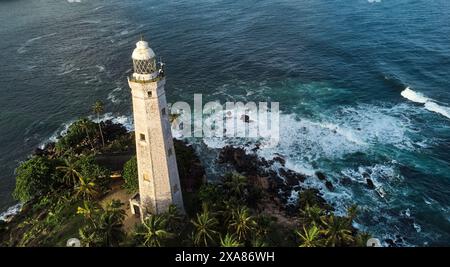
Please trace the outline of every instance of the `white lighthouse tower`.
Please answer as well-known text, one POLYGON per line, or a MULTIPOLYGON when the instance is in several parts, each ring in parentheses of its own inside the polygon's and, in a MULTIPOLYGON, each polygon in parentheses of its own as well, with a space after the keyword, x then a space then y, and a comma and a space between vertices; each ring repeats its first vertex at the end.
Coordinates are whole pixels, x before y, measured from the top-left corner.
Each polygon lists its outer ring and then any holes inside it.
POLYGON ((133 108, 136 143, 136 149, 139 183, 139 193, 130 202, 133 213, 140 212, 142 219, 148 213, 161 213, 166 211, 171 204, 175 205, 184 213, 183 202, 180 183, 170 124, 169 125, 165 88, 165 80, 164 67, 162 63, 157 64, 155 54, 146 41, 141 40, 137 43, 132 55, 134 73, 127 79, 131 89, 133 108))

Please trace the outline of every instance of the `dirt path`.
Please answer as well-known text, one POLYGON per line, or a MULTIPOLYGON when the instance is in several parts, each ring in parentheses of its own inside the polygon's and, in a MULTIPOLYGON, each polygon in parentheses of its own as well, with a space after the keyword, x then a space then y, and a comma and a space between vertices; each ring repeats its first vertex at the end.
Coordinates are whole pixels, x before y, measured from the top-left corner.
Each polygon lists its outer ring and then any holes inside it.
POLYGON ((133 230, 135 225, 140 222, 140 220, 139 216, 133 215, 131 212, 129 201, 132 195, 130 194, 124 189, 120 186, 113 186, 113 190, 100 201, 100 204, 103 206, 110 201, 116 199, 114 200, 119 200, 126 205, 123 206, 123 207, 126 213, 126 216, 124 222, 124 230, 128 233, 133 230))

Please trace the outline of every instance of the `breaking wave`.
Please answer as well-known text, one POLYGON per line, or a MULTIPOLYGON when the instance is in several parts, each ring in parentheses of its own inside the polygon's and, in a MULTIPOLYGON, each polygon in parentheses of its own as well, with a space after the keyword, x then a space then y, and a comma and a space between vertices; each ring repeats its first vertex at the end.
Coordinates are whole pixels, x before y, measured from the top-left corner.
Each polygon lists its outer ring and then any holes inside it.
POLYGON ((420 93, 414 91, 408 87, 400 93, 405 98, 416 103, 423 104, 426 110, 437 113, 448 118, 450 118, 450 108, 442 106, 436 103, 436 101, 427 97, 420 93))
POLYGON ((5 211, 0 214, 0 221, 6 221, 9 217, 19 213, 22 207, 22 205, 23 204, 19 203, 15 205, 10 207, 5 211))

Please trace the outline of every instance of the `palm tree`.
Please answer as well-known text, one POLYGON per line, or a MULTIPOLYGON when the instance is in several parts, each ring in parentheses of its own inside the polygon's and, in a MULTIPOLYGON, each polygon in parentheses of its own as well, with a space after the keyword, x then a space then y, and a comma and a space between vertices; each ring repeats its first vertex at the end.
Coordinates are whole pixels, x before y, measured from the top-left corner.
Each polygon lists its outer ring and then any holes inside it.
POLYGON ((85 178, 80 176, 79 179, 79 183, 76 187, 76 197, 80 197, 83 199, 91 199, 98 195, 98 193, 96 189, 96 184, 89 179, 90 178, 85 178))
POLYGON ((84 228, 80 228, 79 231, 80 241, 87 247, 89 247, 99 243, 99 241, 95 231, 94 231, 89 227, 82 227, 84 228))
POLYGON ((231 193, 235 195, 236 196, 241 197, 244 195, 246 186, 247 186, 247 178, 244 176, 237 173, 233 173, 227 177, 224 182, 224 185, 228 187, 230 189, 231 193))
POLYGON ((316 194, 313 190, 307 189, 300 193, 299 200, 298 199, 300 209, 303 209, 307 207, 307 206, 311 206, 310 207, 315 205, 319 202, 318 201, 316 194))
POLYGON ((220 237, 221 243, 221 247, 241 247, 242 245, 242 243, 238 242, 240 241, 236 239, 235 235, 227 233, 224 238, 220 237))
POLYGON ((104 110, 104 106, 102 102, 98 100, 99 101, 96 101, 92 108, 93 111, 97 116, 98 125, 101 138, 103 147, 105 146, 105 143, 103 134, 101 126, 100 115, 104 110))
POLYGON ((358 206, 356 205, 351 205, 351 206, 347 208, 347 213, 349 226, 351 226, 351 225, 353 221, 357 216, 358 212, 358 206))
POLYGON ((208 240, 214 242, 214 237, 218 232, 215 230, 218 224, 218 220, 209 212, 207 206, 203 204, 203 209, 202 213, 196 215, 196 220, 190 220, 195 227, 193 236, 194 238, 194 244, 199 246, 201 245, 208 246, 208 240))
POLYGON ((163 214, 167 222, 169 229, 170 230, 175 232, 175 231, 179 230, 181 224, 183 220, 183 217, 176 206, 172 204, 171 206, 170 204, 168 211, 163 214))
POLYGON ((324 214, 324 212, 320 207, 316 205, 310 206, 307 204, 304 210, 302 211, 304 220, 306 221, 304 222, 308 224, 313 223, 318 225, 321 223, 321 219, 324 214))
POLYGON ((56 170, 58 170, 64 173, 63 179, 64 183, 65 183, 70 186, 74 186, 74 188, 78 181, 81 177, 81 174, 75 169, 77 169, 76 160, 72 157, 68 157, 70 158, 64 159, 64 166, 60 166, 56 167, 56 170))
POLYGON ((77 214, 79 214, 83 216, 88 220, 91 221, 95 226, 95 213, 96 215, 99 210, 101 208, 97 205, 89 201, 85 201, 87 200, 83 201, 83 207, 78 207, 77 210, 77 214))
POLYGON ((338 217, 333 215, 322 218, 322 224, 324 225, 324 229, 319 232, 325 235, 326 241, 326 245, 334 247, 337 246, 342 246, 354 242, 354 237, 353 239, 352 233, 348 228, 348 222, 346 218, 338 217))
POLYGON ((300 238, 301 242, 299 246, 300 247, 318 247, 322 245, 322 243, 320 239, 320 232, 319 228, 315 225, 314 224, 308 229, 306 229, 304 225, 303 227, 303 231, 302 232, 298 231, 296 231, 296 235, 300 238))
POLYGON ((83 207, 78 207, 77 214, 83 215, 88 222, 78 231, 82 242, 88 246, 118 246, 120 242, 124 237, 125 235, 122 229, 123 227, 123 222, 125 218, 125 212, 121 207, 124 205, 118 200, 113 200, 106 205, 105 209, 101 208, 98 204, 87 201, 84 200, 83 207))
POLYGON ((85 131, 86 135, 92 149, 94 149, 94 147, 91 139, 89 133, 89 120, 85 118, 81 118, 79 121, 79 124, 81 128, 85 131))
POLYGON ((267 215, 260 215, 255 218, 256 228, 256 235, 259 237, 265 237, 268 235, 272 228, 272 226, 274 222, 274 218, 267 215))
POLYGON ((237 236, 240 241, 244 241, 249 235, 251 231, 255 229, 256 225, 254 218, 249 214, 249 210, 246 206, 235 209, 233 212, 232 217, 232 218, 228 227, 234 230, 237 236))
POLYGON ((251 245, 253 247, 267 247, 268 245, 262 237, 257 237, 253 239, 252 238, 251 245))
POLYGON ((136 230, 136 236, 143 237, 143 245, 149 247, 160 247, 162 242, 169 238, 170 238, 174 235, 172 233, 168 232, 166 224, 166 219, 159 215, 149 215, 144 221, 141 229, 136 230))
POLYGON ((119 200, 114 200, 109 203, 104 213, 103 212, 100 219, 100 223, 98 231, 103 235, 103 241, 106 246, 118 246, 120 242, 124 237, 125 235, 122 229, 123 225, 123 221, 125 218, 125 214, 124 210, 120 208, 123 204, 119 200))
POLYGON ((358 233, 355 238, 355 243, 354 245, 358 247, 366 247, 367 245, 367 241, 372 237, 369 233, 365 232, 360 232, 362 233, 358 233))

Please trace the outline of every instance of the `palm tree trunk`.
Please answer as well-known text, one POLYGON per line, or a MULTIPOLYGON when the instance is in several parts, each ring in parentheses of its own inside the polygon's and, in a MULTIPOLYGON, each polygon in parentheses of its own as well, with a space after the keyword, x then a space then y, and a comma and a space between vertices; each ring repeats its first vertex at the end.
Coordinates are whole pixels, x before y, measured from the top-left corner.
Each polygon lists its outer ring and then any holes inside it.
POLYGON ((105 144, 103 133, 101 127, 101 122, 99 118, 99 113, 97 113, 98 123, 100 134, 102 141, 102 145, 104 148, 105 144))
POLYGON ((87 137, 92 149, 94 150, 94 145, 93 147, 92 139, 91 139, 87 128, 85 128, 86 133, 87 137))

